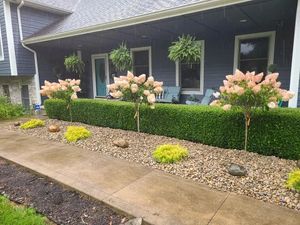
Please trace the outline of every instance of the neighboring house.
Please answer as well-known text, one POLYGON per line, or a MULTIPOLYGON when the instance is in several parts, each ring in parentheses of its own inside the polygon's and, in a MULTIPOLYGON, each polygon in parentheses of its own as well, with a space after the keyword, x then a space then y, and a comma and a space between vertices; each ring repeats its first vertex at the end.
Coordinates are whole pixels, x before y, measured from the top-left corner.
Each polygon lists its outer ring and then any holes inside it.
POLYGON ((244 71, 251 70, 258 72, 266 71, 269 64, 276 64, 280 74, 279 78, 284 88, 290 89, 296 93, 296 97, 288 103, 290 107, 300 106, 299 89, 300 59, 300 4, 299 0, 157 0, 23 0, 0 0, 0 94, 9 94, 12 100, 26 104, 41 103, 39 89, 45 80, 56 81, 59 77, 66 78, 63 63, 65 56, 74 53, 78 54, 86 64, 83 85, 83 95, 90 98, 101 97, 107 94, 106 87, 112 80, 113 76, 117 74, 108 57, 109 52, 123 42, 130 48, 134 59, 133 72, 139 74, 144 73, 153 75, 156 80, 162 80, 166 86, 181 86, 183 99, 192 94, 202 97, 206 89, 211 88, 216 89, 221 85, 225 75, 232 74, 235 69, 239 68, 244 71), (185 64, 174 63, 168 59, 168 48, 181 34, 192 34, 202 43, 202 59, 200 63, 188 68, 185 64))

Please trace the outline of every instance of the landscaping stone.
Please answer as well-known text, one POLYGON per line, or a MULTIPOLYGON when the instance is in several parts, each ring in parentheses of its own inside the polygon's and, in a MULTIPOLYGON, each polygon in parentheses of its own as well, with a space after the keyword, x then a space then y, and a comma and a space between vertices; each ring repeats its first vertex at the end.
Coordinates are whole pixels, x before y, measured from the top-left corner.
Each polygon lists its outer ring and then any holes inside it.
POLYGON ((59 132, 60 131, 60 127, 57 125, 51 125, 48 127, 48 131, 51 132, 56 133, 54 132, 59 132))
POLYGON ((98 127, 75 122, 72 123, 58 120, 46 119, 46 126, 29 130, 21 130, 13 126, 7 126, 9 129, 29 135, 49 140, 67 143, 64 137, 64 132, 50 133, 46 127, 52 124, 56 124, 60 126, 61 130, 65 130, 67 126, 83 126, 90 130, 93 134, 90 138, 69 144, 89 150, 94 151, 114 157, 130 161, 175 175, 197 182, 208 185, 209 187, 217 190, 231 192, 248 196, 266 202, 283 206, 300 211, 299 196, 297 193, 287 189, 284 185, 288 173, 294 169, 297 161, 282 159, 277 157, 260 155, 259 154, 242 150, 224 149, 179 139, 162 136, 104 127, 98 127), (156 147, 162 144, 179 144, 189 149, 189 157, 185 160, 179 163, 171 164, 162 164, 158 163, 153 159, 152 154, 156 147), (233 176, 228 173, 228 167, 232 161, 247 168, 247 176, 242 179, 237 176, 233 176), (129 148, 114 147, 112 142, 121 138, 130 142, 129 148), (281 201, 285 197, 290 197, 290 203, 281 201), (293 201, 298 200, 297 204, 293 201))
POLYGON ((300 160, 298 160, 296 165, 297 165, 298 168, 300 168, 300 160))
POLYGON ((15 122, 14 121, 14 126, 17 127, 21 125, 21 122, 19 121, 15 122))
POLYGON ((229 166, 228 170, 229 174, 230 174, 234 176, 246 176, 247 172, 246 168, 240 165, 233 163, 229 166))
POLYGON ((118 140, 114 140, 113 143, 114 145, 118 147, 125 148, 129 147, 129 143, 125 140, 123 139, 116 139, 118 140))
POLYGON ((142 225, 143 221, 143 219, 141 218, 134 218, 136 219, 132 219, 125 223, 124 225, 142 225))

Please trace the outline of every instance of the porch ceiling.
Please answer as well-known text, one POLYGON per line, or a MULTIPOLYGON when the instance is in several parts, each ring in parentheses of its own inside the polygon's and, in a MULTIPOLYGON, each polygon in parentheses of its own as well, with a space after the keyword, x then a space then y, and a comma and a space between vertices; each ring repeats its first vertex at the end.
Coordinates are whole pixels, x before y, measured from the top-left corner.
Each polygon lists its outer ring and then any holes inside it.
POLYGON ((294 23, 297 0, 255 0, 250 2, 220 8, 157 21, 138 25, 89 34, 52 41, 34 44, 33 47, 47 47, 63 49, 82 49, 92 51, 100 51, 106 48, 114 48, 123 41, 127 42, 129 46, 135 46, 138 42, 141 45, 150 45, 157 40, 165 42, 170 42, 175 40, 180 34, 193 34, 200 38, 208 38, 214 36, 218 36, 222 39, 222 35, 227 33, 234 34, 251 33, 252 29, 265 31, 266 27, 277 30, 286 23, 294 23), (246 22, 240 22, 244 20, 246 22))

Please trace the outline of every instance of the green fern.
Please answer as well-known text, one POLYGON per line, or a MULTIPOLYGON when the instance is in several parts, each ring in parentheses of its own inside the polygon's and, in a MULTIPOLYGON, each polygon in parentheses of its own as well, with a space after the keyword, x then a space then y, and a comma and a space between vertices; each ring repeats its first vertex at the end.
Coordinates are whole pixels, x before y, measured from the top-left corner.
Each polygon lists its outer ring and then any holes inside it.
POLYGON ((169 56, 168 54, 169 59, 175 62, 178 61, 190 64, 196 63, 200 62, 201 56, 201 45, 198 41, 197 42, 195 37, 188 35, 182 35, 179 39, 178 41, 173 42, 171 46, 169 48, 169 56))
POLYGON ((127 47, 126 44, 122 43, 119 47, 119 48, 112 50, 109 56, 113 64, 118 71, 123 72, 128 71, 126 70, 131 70, 132 64, 132 60, 130 52, 127 47))

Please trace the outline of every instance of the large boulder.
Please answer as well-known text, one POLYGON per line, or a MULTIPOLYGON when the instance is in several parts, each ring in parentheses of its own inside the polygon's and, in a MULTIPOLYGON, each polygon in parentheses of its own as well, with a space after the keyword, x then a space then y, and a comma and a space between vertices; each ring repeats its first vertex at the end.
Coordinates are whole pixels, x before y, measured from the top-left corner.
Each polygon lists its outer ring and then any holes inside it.
POLYGON ((122 139, 117 139, 113 141, 113 145, 117 146, 118 147, 125 148, 129 147, 129 144, 126 140, 122 139))
POLYGON ((246 176, 247 172, 246 168, 240 165, 233 163, 228 167, 228 173, 234 176, 246 176))
POLYGON ((50 125, 48 128, 48 131, 51 132, 59 132, 60 131, 60 127, 58 125, 52 124, 54 125, 50 125))

